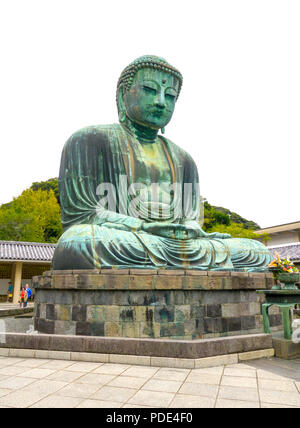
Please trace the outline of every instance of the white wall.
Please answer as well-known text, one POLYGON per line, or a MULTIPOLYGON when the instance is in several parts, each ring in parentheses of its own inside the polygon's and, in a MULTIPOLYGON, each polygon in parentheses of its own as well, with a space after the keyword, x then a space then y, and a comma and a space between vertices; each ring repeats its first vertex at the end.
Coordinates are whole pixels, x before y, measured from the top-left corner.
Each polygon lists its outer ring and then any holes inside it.
POLYGON ((280 234, 274 235, 270 234, 271 240, 268 240, 266 245, 268 246, 272 246, 286 244, 290 243, 299 242, 299 236, 298 232, 281 232, 280 234))

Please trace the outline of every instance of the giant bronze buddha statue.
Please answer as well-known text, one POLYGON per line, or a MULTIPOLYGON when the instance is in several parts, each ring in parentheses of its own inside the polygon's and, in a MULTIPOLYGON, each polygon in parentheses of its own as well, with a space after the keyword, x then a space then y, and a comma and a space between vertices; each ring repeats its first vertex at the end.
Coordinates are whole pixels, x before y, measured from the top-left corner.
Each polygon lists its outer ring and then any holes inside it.
POLYGON ((59 181, 63 233, 56 247, 53 262, 54 270, 108 268, 182 268, 187 269, 265 271, 271 259, 270 253, 264 245, 255 240, 232 238, 227 234, 204 232, 199 223, 200 201, 197 167, 189 154, 159 133, 170 121, 181 89, 182 74, 163 59, 155 56, 143 56, 132 63, 121 73, 117 89, 117 103, 119 114, 119 124, 91 126, 77 132, 66 142, 62 154, 59 181))

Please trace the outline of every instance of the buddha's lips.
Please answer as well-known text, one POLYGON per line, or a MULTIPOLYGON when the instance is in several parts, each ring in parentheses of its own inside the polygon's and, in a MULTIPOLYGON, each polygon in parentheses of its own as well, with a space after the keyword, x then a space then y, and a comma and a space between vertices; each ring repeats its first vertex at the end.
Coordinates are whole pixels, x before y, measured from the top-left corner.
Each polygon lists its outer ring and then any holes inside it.
POLYGON ((156 110, 152 112, 151 115, 156 117, 160 117, 164 115, 164 111, 160 110, 156 110))

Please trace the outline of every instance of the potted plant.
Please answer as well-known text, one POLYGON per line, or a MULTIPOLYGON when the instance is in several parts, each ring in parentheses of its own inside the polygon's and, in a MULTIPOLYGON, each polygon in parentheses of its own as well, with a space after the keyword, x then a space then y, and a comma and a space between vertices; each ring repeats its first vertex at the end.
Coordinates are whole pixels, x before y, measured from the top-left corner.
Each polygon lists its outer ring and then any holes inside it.
POLYGON ((272 289, 287 289, 296 290, 299 288, 294 284, 299 281, 300 277, 299 275, 299 271, 290 260, 289 257, 280 259, 280 258, 277 252, 275 252, 276 257, 268 266, 269 270, 274 273, 273 274, 276 280, 277 280, 284 285, 281 287, 277 285, 273 286, 272 289))

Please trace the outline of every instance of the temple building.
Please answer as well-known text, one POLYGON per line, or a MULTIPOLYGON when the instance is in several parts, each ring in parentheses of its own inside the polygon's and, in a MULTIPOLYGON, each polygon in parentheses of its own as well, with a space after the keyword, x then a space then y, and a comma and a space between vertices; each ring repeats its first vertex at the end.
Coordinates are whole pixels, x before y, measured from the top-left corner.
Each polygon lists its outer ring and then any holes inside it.
POLYGON ((18 304, 19 300, 20 288, 26 284, 26 283, 31 284, 31 279, 33 276, 40 275, 45 271, 50 269, 52 259, 55 247, 55 244, 31 242, 0 241, 0 301, 6 301, 7 298, 8 282, 11 281, 13 286, 13 302, 18 304))
POLYGON ((279 255, 279 256, 284 258, 289 257, 292 262, 300 269, 300 221, 296 221, 298 222, 289 223, 265 228, 255 231, 259 234, 266 233, 272 238, 266 242, 266 244, 271 252, 275 255, 276 251, 279 255))

